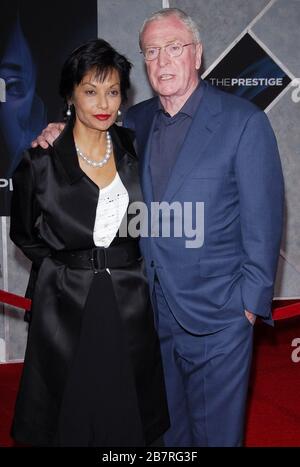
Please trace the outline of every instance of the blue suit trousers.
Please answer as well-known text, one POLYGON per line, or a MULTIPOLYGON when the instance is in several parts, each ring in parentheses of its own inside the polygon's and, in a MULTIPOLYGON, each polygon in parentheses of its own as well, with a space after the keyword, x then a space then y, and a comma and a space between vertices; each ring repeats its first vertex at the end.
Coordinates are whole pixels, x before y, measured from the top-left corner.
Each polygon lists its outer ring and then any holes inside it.
POLYGON ((156 315, 156 322, 161 346, 171 426, 164 436, 165 445, 169 447, 185 447, 189 446, 206 447, 233 447, 242 446, 243 440, 245 410, 252 353, 253 327, 245 316, 241 314, 224 328, 214 333, 203 335, 192 334, 184 329, 176 320, 167 302, 159 282, 155 280, 153 301, 156 315))

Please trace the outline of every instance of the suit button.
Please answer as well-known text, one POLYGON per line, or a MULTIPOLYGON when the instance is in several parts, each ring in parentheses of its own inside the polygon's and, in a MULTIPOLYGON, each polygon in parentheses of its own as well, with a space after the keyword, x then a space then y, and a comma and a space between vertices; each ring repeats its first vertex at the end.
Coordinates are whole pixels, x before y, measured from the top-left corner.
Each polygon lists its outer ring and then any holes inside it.
POLYGON ((154 261, 152 260, 150 264, 151 267, 154 267, 154 261))

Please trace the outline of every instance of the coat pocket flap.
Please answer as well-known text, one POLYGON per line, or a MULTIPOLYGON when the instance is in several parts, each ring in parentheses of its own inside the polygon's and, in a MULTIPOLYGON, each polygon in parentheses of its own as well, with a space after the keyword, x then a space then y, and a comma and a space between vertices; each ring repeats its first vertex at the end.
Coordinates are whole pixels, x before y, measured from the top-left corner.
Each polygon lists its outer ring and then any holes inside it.
POLYGON ((227 257, 226 256, 215 258, 200 258, 199 263, 199 267, 200 275, 206 277, 215 277, 237 273, 237 272, 241 271, 242 266, 243 262, 243 257, 239 255, 235 256, 231 256, 227 257))

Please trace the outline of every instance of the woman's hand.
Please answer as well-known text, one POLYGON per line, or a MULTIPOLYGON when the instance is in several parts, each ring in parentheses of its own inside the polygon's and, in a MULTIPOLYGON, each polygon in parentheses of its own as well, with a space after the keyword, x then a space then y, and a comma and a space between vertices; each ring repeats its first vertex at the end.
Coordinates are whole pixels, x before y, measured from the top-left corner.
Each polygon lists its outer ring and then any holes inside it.
POLYGON ((53 146, 53 143, 63 130, 65 126, 65 123, 50 123, 42 132, 42 134, 37 137, 31 144, 32 148, 34 148, 38 146, 40 146, 45 149, 47 149, 49 145, 53 146))

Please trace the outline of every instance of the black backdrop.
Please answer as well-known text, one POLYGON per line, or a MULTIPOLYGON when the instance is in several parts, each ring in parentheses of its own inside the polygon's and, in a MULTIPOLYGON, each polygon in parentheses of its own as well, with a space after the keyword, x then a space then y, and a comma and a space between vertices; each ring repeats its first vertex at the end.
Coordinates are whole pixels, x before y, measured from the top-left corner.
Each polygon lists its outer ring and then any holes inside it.
POLYGON ((97 37, 97 0, 75 0, 71 1, 53 0, 46 2, 31 0, 1 0, 0 13, 0 78, 4 79, 6 86, 6 102, 0 102, 0 215, 9 215, 9 205, 11 192, 10 177, 20 158, 23 150, 29 145, 31 140, 37 135, 47 122, 62 120, 62 102, 58 94, 58 86, 61 67, 68 54, 76 47, 87 40, 97 37))

